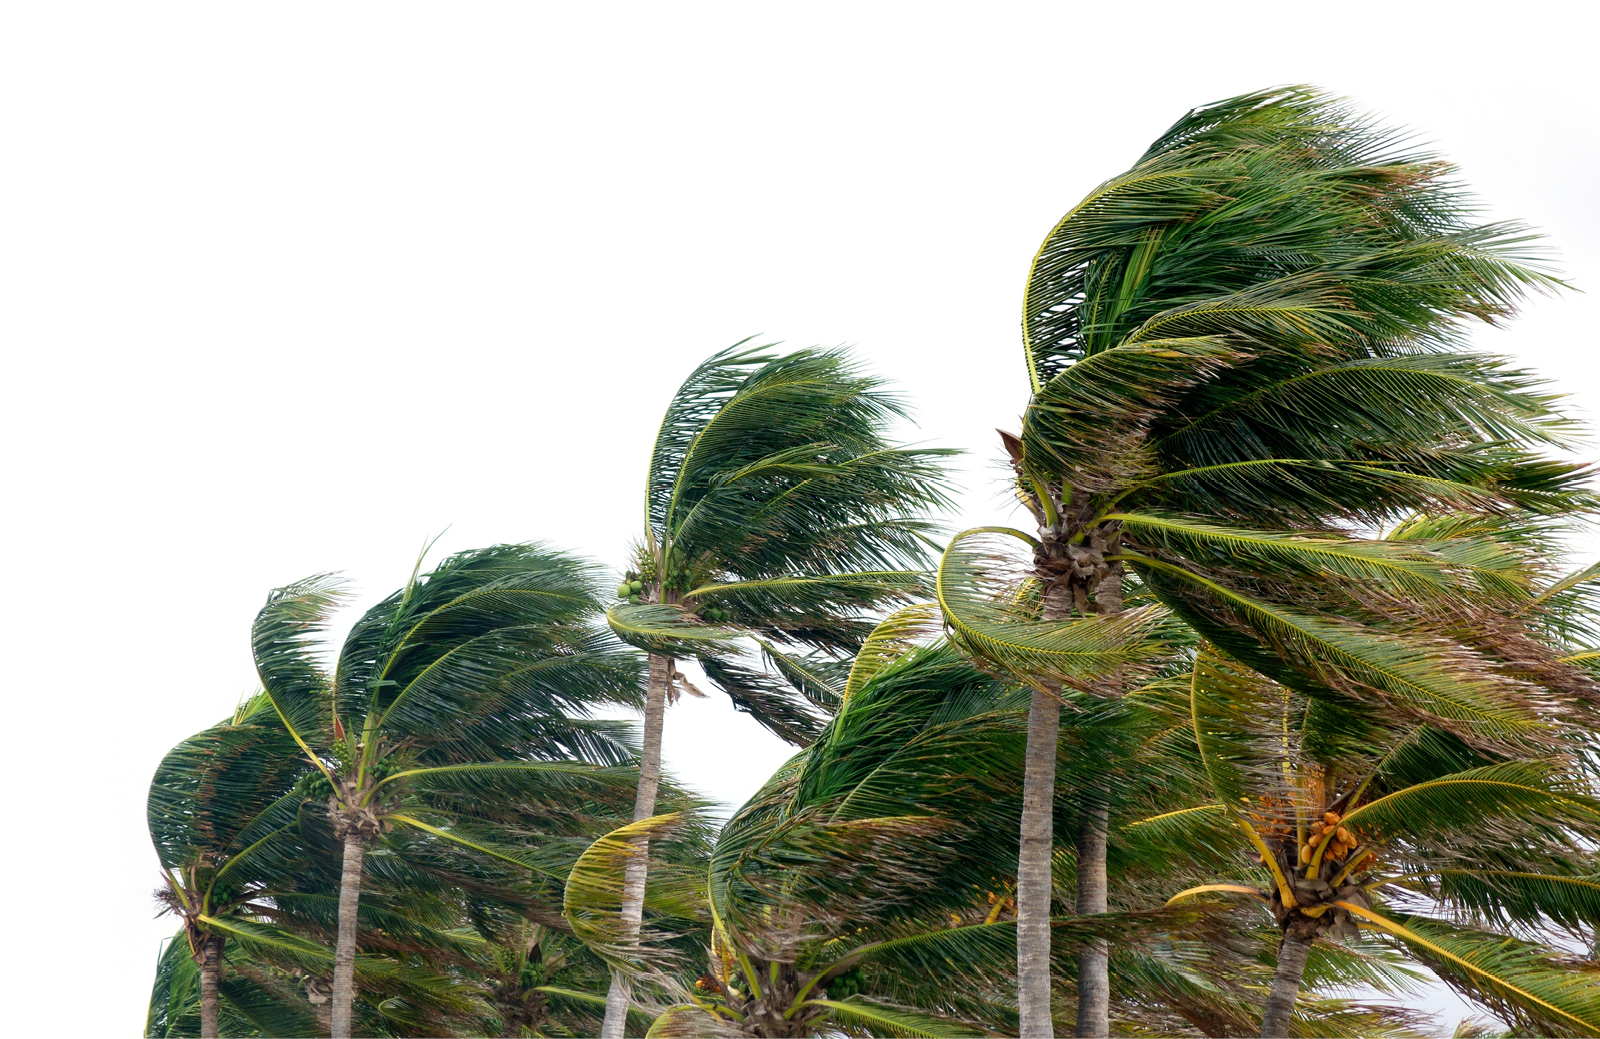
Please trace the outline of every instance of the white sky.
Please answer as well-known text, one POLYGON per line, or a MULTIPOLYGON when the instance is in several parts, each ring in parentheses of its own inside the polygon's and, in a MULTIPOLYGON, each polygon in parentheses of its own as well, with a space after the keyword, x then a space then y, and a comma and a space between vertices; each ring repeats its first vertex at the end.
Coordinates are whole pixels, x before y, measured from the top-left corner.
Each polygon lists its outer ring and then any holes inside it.
MULTIPOLYGON (((538 537, 617 565, 640 522, 642 476, 655 423, 673 388, 704 355, 754 332, 795 345, 850 343, 917 402, 921 426, 907 437, 970 450, 961 520, 999 519, 993 427, 1014 424, 1026 393, 1017 330, 1022 275, 1039 240, 1058 216, 1191 106, 1282 82, 1320 83, 1417 130, 1455 160, 1495 212, 1543 227, 1574 284, 1592 292, 1600 266, 1592 33, 1580 5, 1281 5, 859 4, 9 4, 0 13, 0 318, 3 323, 7 669, 10 921, 8 1019, 17 1030, 51 1031, 88 1010, 99 1031, 129 1034, 141 1025, 157 943, 172 921, 151 922, 156 871, 142 819, 147 776, 172 743, 223 716, 253 682, 247 626, 269 588, 317 571, 344 570, 369 601, 401 583, 423 538, 449 526, 439 551, 538 537)), ((788 753, 721 701, 686 703, 668 716, 667 759, 692 784, 736 804, 788 753)), ((1536 301, 1515 327, 1480 341, 1522 358, 1596 412, 1593 295, 1536 301)))

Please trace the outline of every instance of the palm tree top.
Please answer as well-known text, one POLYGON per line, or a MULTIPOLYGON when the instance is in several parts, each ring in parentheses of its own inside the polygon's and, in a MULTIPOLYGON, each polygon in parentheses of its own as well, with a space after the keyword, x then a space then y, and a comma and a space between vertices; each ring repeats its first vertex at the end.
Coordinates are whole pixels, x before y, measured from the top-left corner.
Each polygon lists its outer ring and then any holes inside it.
POLYGON ((889 423, 907 415, 904 403, 840 349, 803 349, 777 354, 774 344, 751 348, 747 340, 711 356, 686 379, 667 407, 653 451, 647 481, 645 555, 665 561, 671 578, 718 574, 747 580, 794 574, 908 569, 925 564, 927 522, 905 515, 947 505, 946 481, 934 464, 953 450, 892 448, 887 438, 889 423))

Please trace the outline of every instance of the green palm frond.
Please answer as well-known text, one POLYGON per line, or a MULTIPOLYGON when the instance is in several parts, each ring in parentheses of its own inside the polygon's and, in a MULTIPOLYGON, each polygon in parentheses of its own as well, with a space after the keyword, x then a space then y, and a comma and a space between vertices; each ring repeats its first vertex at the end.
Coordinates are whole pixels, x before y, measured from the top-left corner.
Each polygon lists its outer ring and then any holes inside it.
POLYGON ((283 796, 309 767, 265 696, 256 696, 231 719, 184 740, 164 757, 152 778, 147 805, 148 826, 162 867, 175 870, 196 856, 203 856, 219 867, 218 857, 238 852, 293 821, 293 812, 283 813, 283 796))
POLYGON ((647 1039, 720 1039, 736 1039, 746 1034, 730 1020, 720 1017, 704 1007, 693 1003, 683 1003, 667 1007, 655 1019, 646 1033, 647 1039))
POLYGON ((842 699, 846 682, 851 670, 851 664, 816 654, 794 654, 785 652, 763 639, 755 639, 761 648, 763 660, 809 701, 828 714, 836 712, 842 699))
POLYGON ((1566 423, 1550 412, 1555 396, 1538 390, 1538 381, 1528 373, 1509 368, 1499 358, 1453 351, 1356 358, 1307 370, 1286 370, 1275 378, 1243 386, 1211 404, 1206 411, 1161 432, 1152 447, 1173 459, 1208 464, 1273 456, 1295 458, 1372 460, 1371 445, 1412 445, 1412 457, 1395 460, 1425 465, 1443 430, 1489 442, 1566 444, 1566 423), (1327 422, 1329 415, 1338 415, 1340 423, 1327 422))
POLYGON ((1569 876, 1487 869, 1442 869, 1437 871, 1438 897, 1446 904, 1463 908, 1496 925, 1515 923, 1538 925, 1548 921, 1577 933, 1584 925, 1592 927, 1600 923, 1600 874, 1569 876))
POLYGON ((1328 534, 1312 536, 1226 527, 1182 516, 1154 512, 1110 513, 1104 520, 1121 523, 1126 541, 1136 549, 1177 555, 1201 567, 1237 568, 1257 579, 1336 578, 1414 595, 1436 595, 1458 587, 1448 569, 1449 561, 1431 553, 1425 543, 1369 540, 1328 534))
MULTIPOLYGON (((647 957, 664 955, 659 935, 646 934, 637 941, 625 933, 620 917, 626 864, 647 851, 648 843, 668 835, 684 821, 679 813, 669 813, 621 826, 593 842, 574 863, 564 885, 563 910, 576 935, 604 957, 638 970, 647 957)), ((661 907, 675 914, 692 915, 695 910, 693 889, 686 890, 666 869, 652 869, 646 895, 646 909, 661 907)))
POLYGON ((1313 696, 1348 696, 1380 705, 1386 701, 1447 728, 1459 728, 1477 738, 1515 740, 1535 738, 1547 727, 1534 708, 1540 691, 1497 673, 1482 656, 1434 638, 1405 636, 1330 617, 1321 617, 1251 597, 1173 564, 1125 553, 1129 561, 1168 607, 1227 655, 1289 687, 1313 696))
POLYGON ((919 603, 896 610, 876 626, 855 655, 842 690, 841 699, 847 700, 884 668, 906 654, 917 642, 929 639, 940 631, 940 613, 936 603, 919 603))
POLYGON ((793 614, 799 623, 811 624, 813 616, 873 609, 883 603, 906 599, 927 593, 927 575, 920 571, 878 571, 859 573, 840 573, 817 576, 792 576, 705 584, 685 594, 684 598, 697 604, 708 603, 728 609, 736 621, 779 627, 785 614, 793 614))
POLYGON ((1581 835, 1600 835, 1600 801, 1591 796, 1583 785, 1573 781, 1561 762, 1508 761, 1423 781, 1380 796, 1344 813, 1345 826, 1357 826, 1376 835, 1403 834, 1414 837, 1448 834, 1470 826, 1474 843, 1483 846, 1501 840, 1525 843, 1537 832, 1567 842, 1581 835), (1512 831, 1500 837, 1494 824, 1501 819, 1514 824, 1512 831))
POLYGON ((1020 590, 1005 574, 1006 557, 977 543, 980 536, 1000 532, 1031 542, 1027 535, 998 528, 976 528, 957 535, 943 554, 937 571, 936 594, 950 639, 972 657, 1026 684, 1057 682, 1084 689, 1113 674, 1128 675, 1130 667, 1153 660, 1164 652, 1164 646, 1149 638, 1162 616, 1160 609, 1144 608, 1113 616, 1096 616, 1064 621, 1030 620, 1019 599, 1020 590))
POLYGON ((252 629, 252 645, 257 673, 264 690, 291 735, 311 754, 305 743, 308 736, 314 739, 327 724, 332 711, 331 682, 317 659, 317 644, 329 617, 341 600, 340 582, 331 575, 318 575, 274 591, 257 617, 252 629))
POLYGON ((1127 465, 1126 455, 1135 440, 1172 397, 1172 391, 1205 380, 1214 370, 1243 358, 1241 351, 1223 339, 1202 338, 1132 341, 1084 359, 1062 370, 1035 393, 1023 418, 1022 439, 1027 456, 1041 463, 1036 478, 1068 475, 1076 486, 1095 486, 1113 480, 1127 465))
POLYGON ((728 649, 742 635, 738 630, 703 623, 696 616, 670 604, 624 605, 611 606, 606 616, 612 631, 624 641, 648 652, 683 657, 713 649, 728 649))
POLYGON ((828 1008, 830 1022, 851 1034, 915 1039, 947 1037, 982 1036, 985 1030, 917 1011, 877 1004, 860 997, 853 997, 846 1001, 823 999, 811 1000, 805 1005, 828 1008))
POLYGON ((903 406, 875 380, 860 373, 840 351, 802 350, 782 355, 734 349, 712 357, 689 377, 669 407, 651 464, 649 517, 651 542, 677 552, 687 564, 708 552, 721 561, 721 566, 745 579, 814 570, 823 558, 806 558, 814 553, 875 556, 878 562, 853 567, 824 563, 827 570, 905 569, 882 564, 903 557, 895 538, 875 544, 871 530, 861 530, 857 546, 824 548, 827 531, 796 529, 793 538, 748 539, 753 532, 780 533, 788 503, 819 494, 837 501, 840 511, 829 518, 835 526, 883 520, 902 502, 935 505, 942 500, 941 477, 929 465, 945 452, 889 450, 881 439, 886 422, 903 413, 903 406), (825 484, 851 492, 833 495, 825 484), (932 478, 923 488, 914 486, 920 478, 932 478))
POLYGON ((1600 1032, 1600 968, 1539 946, 1489 933, 1447 928, 1421 917, 1391 917, 1357 906, 1341 903, 1354 916, 1401 941, 1461 994, 1487 1005, 1520 1032, 1562 1036, 1586 1036, 1600 1032))
POLYGON ((1376 525, 1407 509, 1483 512, 1504 508, 1508 503, 1555 513, 1566 505, 1566 501, 1552 501, 1549 494, 1527 494, 1498 482, 1503 477, 1516 477, 1518 470, 1499 458, 1471 459, 1471 471, 1462 473, 1468 459, 1447 469, 1447 477, 1413 472, 1392 461, 1274 457, 1175 467, 1141 480, 1125 500, 1156 508, 1178 508, 1227 520, 1321 528, 1331 516, 1376 525))

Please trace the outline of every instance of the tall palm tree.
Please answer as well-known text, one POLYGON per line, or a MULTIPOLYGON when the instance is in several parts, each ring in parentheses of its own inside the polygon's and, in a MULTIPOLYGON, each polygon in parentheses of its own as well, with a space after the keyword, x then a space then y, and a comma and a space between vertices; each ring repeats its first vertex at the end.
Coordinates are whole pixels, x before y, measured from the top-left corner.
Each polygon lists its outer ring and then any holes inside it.
MULTIPOLYGON (((619 637, 649 652, 649 675, 635 821, 653 816, 668 689, 689 688, 675 663, 691 657, 736 706, 781 737, 801 746, 810 741, 834 705, 822 681, 803 678, 837 669, 873 627, 867 613, 913 594, 922 587, 926 537, 932 528, 922 514, 943 504, 945 483, 937 462, 952 451, 892 447, 887 438, 888 424, 905 413, 901 403, 839 350, 805 349, 782 354, 740 343, 709 358, 686 379, 667 408, 651 457, 646 490, 645 529, 621 594, 630 601, 611 608, 608 619, 619 637), (751 637, 779 673, 775 675, 740 659, 739 637, 751 637)), ((620 912, 628 931, 640 927, 648 859, 641 840, 620 912)), ((602 1036, 620 1037, 628 997, 627 981, 620 973, 613 984, 602 1036)))
MULTIPOLYGON (((1009 531, 1031 549, 1031 585, 1005 600, 984 584, 996 550, 981 547, 990 532, 968 532, 946 554, 941 600, 953 637, 973 654, 1036 688, 1030 732, 1044 746, 1059 724, 1055 691, 1063 681, 1114 695, 1129 684, 1125 672, 1083 666, 1085 645, 1120 641, 1128 629, 1103 623, 1070 637, 1066 630, 1121 615, 1124 577, 1135 574, 1159 601, 1227 656, 1314 696, 1360 698, 1380 708, 1431 717, 1473 738, 1507 737, 1537 724, 1538 707, 1519 683, 1477 667, 1472 642, 1498 637, 1504 625, 1474 626, 1436 601, 1403 630, 1378 630, 1371 616, 1438 587, 1444 563, 1417 544, 1395 545, 1351 534, 1414 510, 1568 509, 1580 467, 1541 459, 1535 450, 1564 441, 1564 423, 1528 377, 1460 345, 1462 320, 1508 317, 1522 292, 1556 284, 1524 262, 1525 232, 1512 225, 1476 225, 1444 162, 1402 150, 1399 139, 1319 92, 1296 87, 1235 98, 1187 114, 1128 171, 1102 184, 1052 228, 1029 268, 1022 331, 1030 393, 1020 435, 1002 437, 1038 535, 1009 531)), ((1019 898, 1019 984, 1025 1033, 1048 1036, 1048 955, 1049 755, 1042 747, 1030 759, 1019 898)), ((1104 815, 1087 810, 1079 838, 1079 912, 1104 906, 1104 815)), ((1081 957, 1078 1035, 1107 1034, 1106 954, 1090 948, 1081 957)))
POLYGON ((345 638, 333 675, 324 674, 317 656, 317 639, 337 598, 333 581, 321 576, 275 591, 254 622, 253 641, 257 673, 282 725, 318 776, 342 855, 332 993, 332 1034, 350 1036, 359 907, 366 850, 379 836, 397 828, 429 835, 438 842, 539 872, 539 857, 503 842, 498 825, 517 816, 518 799, 547 797, 552 790, 585 791, 632 782, 628 771, 614 767, 632 756, 607 728, 581 719, 599 703, 638 701, 636 657, 588 622, 598 609, 593 568, 572 557, 532 543, 458 553, 369 610, 345 638))

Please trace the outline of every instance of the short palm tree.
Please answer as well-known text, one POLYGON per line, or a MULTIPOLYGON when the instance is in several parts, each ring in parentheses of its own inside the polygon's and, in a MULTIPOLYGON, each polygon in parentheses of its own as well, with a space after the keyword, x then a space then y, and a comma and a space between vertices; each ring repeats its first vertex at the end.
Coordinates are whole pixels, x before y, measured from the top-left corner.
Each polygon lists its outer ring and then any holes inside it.
POLYGON ((547 798, 552 790, 585 791, 632 782, 631 772, 613 766, 631 758, 631 750, 582 716, 605 702, 637 702, 637 658, 588 622, 599 610, 591 566, 540 545, 504 545, 457 554, 367 611, 345 639, 333 675, 322 672, 316 642, 337 595, 328 578, 315 578, 274 592, 254 623, 253 642, 258 675, 280 721, 320 780, 342 859, 332 988, 332 1034, 350 1036, 359 904, 366 851, 379 836, 395 829, 427 835, 440 844, 538 870, 537 858, 505 843, 500 825, 516 818, 519 798, 547 798))
MULTIPOLYGON (((1538 707, 1519 683, 1478 667, 1470 643, 1505 629, 1447 617, 1437 601, 1400 629, 1370 622, 1432 588, 1446 564, 1418 544, 1394 545, 1351 533, 1416 510, 1569 509, 1579 466, 1543 461, 1535 451, 1563 439, 1563 422, 1526 376, 1460 346, 1460 321, 1507 317, 1524 290, 1555 284, 1521 259, 1526 234, 1512 225, 1476 225, 1444 162, 1400 149, 1396 136, 1310 89, 1292 88, 1237 98, 1188 113, 1130 169, 1098 187, 1050 231, 1033 262, 1025 291, 1023 334, 1031 395, 1019 436, 1004 435, 1019 497, 1037 524, 1036 534, 1008 531, 1031 549, 1030 584, 993 580, 992 532, 968 532, 947 551, 940 596, 952 637, 975 657, 1035 687, 1031 731, 1043 745, 1054 741, 1061 682, 1116 696, 1129 677, 1109 664, 1143 632, 1117 620, 1129 573, 1220 653, 1313 696, 1358 698, 1377 710, 1426 716, 1473 738, 1506 738, 1537 724, 1538 707)), ((1048 1035, 1049 752, 1030 753, 1019 896, 1019 986, 1025 1034, 1048 1035)), ((1086 810, 1080 841, 1080 913, 1104 907, 1104 813, 1086 810)), ((1079 1036, 1108 1032, 1105 950, 1087 949, 1080 967, 1079 1036)))
POLYGON ((1286 1036, 1308 955, 1318 937, 1354 937, 1360 926, 1387 936, 1468 996, 1488 1004, 1525 1034, 1590 1035, 1600 1030, 1600 970, 1534 938, 1551 927, 1579 933, 1600 923, 1600 864, 1592 852, 1600 830, 1600 800, 1580 758, 1548 747, 1540 757, 1507 758, 1426 723, 1383 725, 1364 712, 1313 701, 1203 651, 1192 679, 1192 721, 1198 758, 1217 798, 1213 803, 1156 816, 1132 827, 1147 843, 1173 849, 1224 849, 1232 836, 1240 865, 1247 849, 1260 869, 1255 877, 1196 885, 1172 897, 1175 902, 1218 893, 1249 896, 1268 907, 1285 934, 1261 1025, 1263 1037, 1286 1036))
MULTIPOLYGON (((163 758, 152 779, 146 817, 164 879, 157 898, 183 921, 182 943, 175 943, 169 959, 183 946, 196 964, 193 976, 200 1036, 218 1036, 223 966, 230 939, 252 947, 273 946, 283 955, 309 962, 327 958, 315 945, 262 924, 259 913, 266 899, 293 886, 296 868, 304 862, 303 849, 294 830, 299 801, 294 789, 298 778, 309 768, 278 721, 265 697, 258 695, 241 704, 230 718, 180 743, 163 758)), ((286 1034, 287 1020, 275 1018, 256 1024, 286 1034)), ((188 983, 190 971, 173 966, 168 969, 180 986, 188 983)), ((231 1000, 243 1007, 265 1006, 260 999, 231 1000)))
POLYGON ((292 976, 253 958, 237 943, 224 947, 218 957, 219 965, 225 965, 225 976, 207 987, 200 978, 205 965, 197 963, 188 949, 187 935, 181 932, 165 945, 158 962, 144 1034, 149 1039, 171 1039, 199 1035, 266 1035, 290 1037, 314 1037, 324 1034, 313 1008, 302 997, 292 976))
MULTIPOLYGON (((609 622, 619 637, 649 652, 649 679, 635 820, 653 816, 664 711, 669 690, 688 687, 675 662, 692 657, 739 708, 791 743, 809 743, 834 705, 819 676, 836 670, 873 627, 868 613, 923 588, 926 537, 932 528, 922 514, 944 503, 944 479, 937 462, 950 451, 893 447, 887 439, 888 424, 904 413, 900 402, 840 351, 806 349, 783 354, 741 344, 712 356, 688 377, 667 408, 649 463, 643 537, 609 622), (779 675, 742 663, 736 639, 753 637, 779 675)), ((629 879, 621 916, 636 933, 642 913, 647 858, 642 847, 629 879)), ((621 975, 613 985, 603 1036, 620 1037, 629 992, 621 975)))

